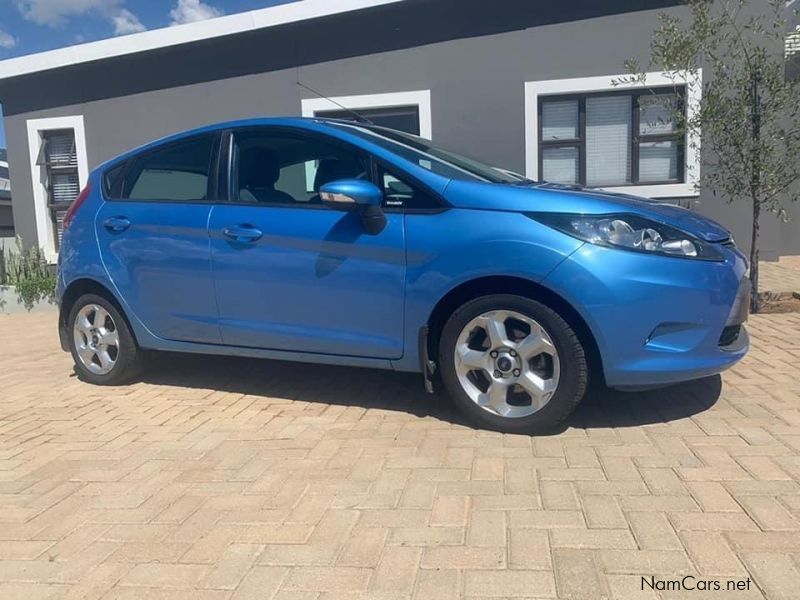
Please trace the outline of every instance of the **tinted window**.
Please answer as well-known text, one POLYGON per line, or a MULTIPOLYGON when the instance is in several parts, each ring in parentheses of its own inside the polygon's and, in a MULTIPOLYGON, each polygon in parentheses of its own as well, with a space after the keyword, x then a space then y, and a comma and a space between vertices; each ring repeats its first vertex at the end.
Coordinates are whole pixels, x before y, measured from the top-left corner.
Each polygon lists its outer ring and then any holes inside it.
POLYGON ((201 201, 207 199, 211 159, 214 143, 214 136, 205 136, 170 145, 162 149, 149 152, 136 160, 126 178, 123 197, 133 200, 150 201, 201 201))
POLYGON ((431 141, 417 136, 381 127, 361 124, 347 124, 329 123, 331 126, 346 130, 386 149, 416 165, 441 176, 453 179, 499 183, 519 183, 519 179, 506 174, 497 168, 434 145, 431 141))
POLYGON ((118 184, 120 183, 120 179, 124 171, 126 163, 122 163, 106 171, 103 178, 104 192, 107 197, 113 197, 119 193, 118 184))
POLYGON ((369 162, 367 157, 353 148, 318 138, 264 131, 245 131, 234 134, 231 198, 236 202, 266 204, 321 204, 318 192, 320 187, 335 180, 353 178, 362 179, 369 178, 369 162))
POLYGON ((381 168, 380 173, 380 179, 384 194, 385 204, 388 207, 403 207, 410 210, 421 209, 439 208, 440 204, 428 194, 420 189, 419 186, 408 183, 404 177, 393 174, 385 169, 381 168))

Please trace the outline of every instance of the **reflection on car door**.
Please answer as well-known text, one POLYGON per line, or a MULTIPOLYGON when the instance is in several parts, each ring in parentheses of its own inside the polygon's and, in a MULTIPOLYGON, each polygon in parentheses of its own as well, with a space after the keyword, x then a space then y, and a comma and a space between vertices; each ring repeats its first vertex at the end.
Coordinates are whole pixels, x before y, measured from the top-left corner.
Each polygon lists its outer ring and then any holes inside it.
POLYGON ((359 213, 334 211, 322 205, 318 193, 320 186, 336 179, 371 177, 370 158, 356 150, 326 137, 264 128, 233 133, 230 203, 214 206, 209 223, 213 267, 223 343, 232 345, 315 353, 394 359, 402 357, 405 261, 403 216, 400 212, 388 213, 386 228, 377 235, 368 235, 362 227, 359 213))

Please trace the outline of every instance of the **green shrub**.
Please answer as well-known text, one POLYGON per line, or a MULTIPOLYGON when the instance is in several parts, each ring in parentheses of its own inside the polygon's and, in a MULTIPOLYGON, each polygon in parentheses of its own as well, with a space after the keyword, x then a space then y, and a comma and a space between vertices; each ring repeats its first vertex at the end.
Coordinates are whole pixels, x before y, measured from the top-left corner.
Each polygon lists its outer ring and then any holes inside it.
POLYGON ((0 285, 9 285, 15 287, 19 301, 29 310, 39 301, 52 299, 55 293, 56 277, 46 262, 43 252, 37 247, 24 248, 18 236, 16 246, 16 251, 4 248, 0 252, 0 285))

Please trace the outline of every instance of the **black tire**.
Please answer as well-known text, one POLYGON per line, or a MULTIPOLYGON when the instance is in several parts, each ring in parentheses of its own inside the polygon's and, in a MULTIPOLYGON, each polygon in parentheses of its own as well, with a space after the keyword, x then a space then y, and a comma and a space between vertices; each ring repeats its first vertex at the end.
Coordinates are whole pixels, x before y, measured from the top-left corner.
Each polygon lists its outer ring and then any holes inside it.
POLYGON ((75 370, 79 378, 84 381, 95 385, 110 386, 120 385, 131 381, 139 371, 142 361, 142 354, 137 345, 126 320, 115 305, 104 297, 94 294, 86 294, 77 299, 69 314, 66 326, 70 349, 75 365, 75 370), (74 332, 76 320, 82 309, 88 305, 96 305, 102 307, 110 315, 118 337, 118 347, 115 357, 115 363, 109 372, 101 374, 93 372, 85 366, 79 356, 74 332))
POLYGON ((584 349, 576 334, 560 315, 544 304, 522 296, 503 294, 479 297, 464 304, 453 313, 444 326, 440 340, 438 361, 443 383, 459 409, 472 421, 481 427, 508 433, 527 434, 538 434, 551 432, 564 422, 582 400, 588 385, 589 373, 584 349), (475 318, 485 313, 497 310, 514 310, 538 322, 548 333, 558 353, 560 365, 560 377, 555 393, 542 408, 530 415, 516 418, 502 417, 483 408, 474 402, 465 391, 459 381, 454 358, 458 339, 463 329, 475 318))

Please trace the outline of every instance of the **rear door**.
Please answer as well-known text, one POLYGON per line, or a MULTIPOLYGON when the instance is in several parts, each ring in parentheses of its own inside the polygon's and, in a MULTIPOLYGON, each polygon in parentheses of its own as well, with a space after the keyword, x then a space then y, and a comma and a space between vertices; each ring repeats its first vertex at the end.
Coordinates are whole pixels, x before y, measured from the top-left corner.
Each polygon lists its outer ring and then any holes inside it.
POLYGON ((333 210, 321 204, 318 192, 321 185, 342 178, 372 178, 372 159, 355 147, 322 135, 276 128, 233 132, 230 146, 232 157, 230 202, 215 205, 209 224, 213 264, 223 343, 232 345, 326 354, 395 359, 403 355, 405 263, 404 221, 401 210, 387 212, 387 225, 377 236, 365 233, 359 213, 333 210))
POLYGON ((107 200, 96 216, 96 231, 103 261, 111 280, 139 318, 153 334, 165 339, 191 342, 220 343, 220 337, 210 260, 210 252, 207 225, 216 191, 216 159, 220 137, 215 133, 181 140, 146 152, 129 161, 119 183, 105 190, 107 200))

